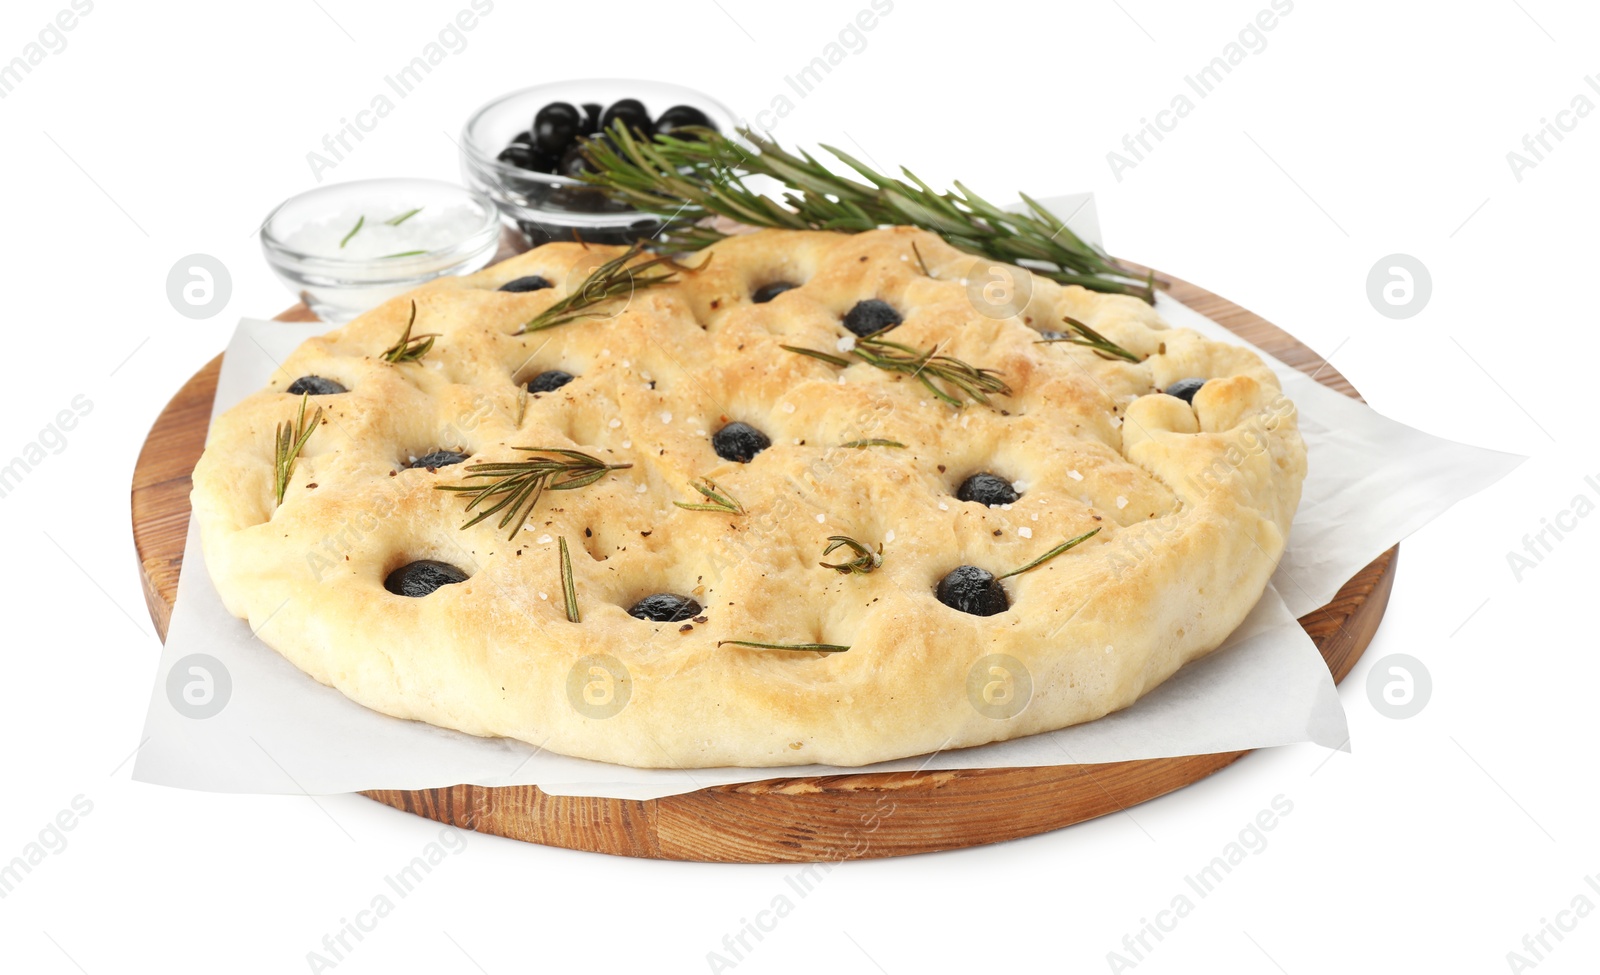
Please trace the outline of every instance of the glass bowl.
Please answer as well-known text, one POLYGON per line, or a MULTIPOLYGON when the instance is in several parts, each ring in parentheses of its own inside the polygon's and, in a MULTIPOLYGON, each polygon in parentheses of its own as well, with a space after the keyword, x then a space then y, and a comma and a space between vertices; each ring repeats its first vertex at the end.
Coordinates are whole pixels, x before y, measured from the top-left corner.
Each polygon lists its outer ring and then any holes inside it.
POLYGON ((480 108, 467 120, 460 142, 463 182, 493 199, 509 224, 519 229, 532 247, 554 240, 581 240, 594 243, 622 244, 655 236, 663 226, 662 219, 608 199, 602 192, 570 177, 527 170, 497 160, 498 155, 519 132, 529 129, 538 110, 550 102, 597 103, 605 106, 623 98, 637 98, 654 118, 666 109, 679 104, 697 107, 725 134, 733 135, 737 122, 730 109, 707 94, 682 86, 656 81, 613 79, 588 79, 542 84, 505 94, 480 108))
POLYGON ((486 266, 497 253, 501 222, 495 204, 483 194, 443 181, 412 178, 390 178, 330 184, 296 196, 279 205, 264 221, 259 235, 267 261, 279 278, 323 320, 339 324, 401 293, 441 276, 471 273, 486 266))

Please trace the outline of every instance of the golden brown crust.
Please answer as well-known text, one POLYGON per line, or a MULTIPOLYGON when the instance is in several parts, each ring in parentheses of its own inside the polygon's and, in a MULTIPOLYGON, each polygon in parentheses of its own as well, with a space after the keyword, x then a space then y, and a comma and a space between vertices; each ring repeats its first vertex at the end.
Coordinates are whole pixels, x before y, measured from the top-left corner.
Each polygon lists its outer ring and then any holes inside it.
POLYGON ((606 309, 611 316, 519 337, 511 333, 617 249, 550 244, 468 277, 439 280, 299 347, 268 386, 216 419, 193 481, 207 566, 224 603, 299 668, 369 708, 479 735, 514 737, 564 754, 645 767, 857 765, 1061 728, 1125 707, 1228 636, 1258 599, 1284 546, 1306 467, 1293 407, 1255 354, 1165 326, 1145 303, 1030 278, 1027 306, 1013 318, 988 318, 976 288, 988 265, 919 230, 892 228, 856 235, 767 231, 719 242, 703 269, 606 309), (573 448, 630 467, 581 490, 547 494, 513 541, 491 521, 464 530, 463 497, 433 488, 461 481, 464 468, 405 469, 406 460, 438 448, 465 449, 474 461, 520 459, 514 446, 573 448), (938 402, 914 379, 857 363, 845 369, 781 350, 783 344, 837 352, 845 312, 861 299, 883 298, 906 314, 893 339, 1001 371, 1014 393, 958 410, 938 402), (1012 609, 989 618, 961 614, 935 599, 937 580, 960 563, 1006 572, 1097 526, 1100 534, 1031 572, 1005 580, 1012 609), (272 502, 272 431, 297 405, 284 388, 307 373, 340 381, 350 392, 313 398, 327 416, 304 449, 281 507, 272 502), (420 557, 453 563, 472 578, 417 599, 384 590, 387 572, 420 557), (1036 342, 1067 314, 1144 358, 1139 364, 1108 360, 1077 346, 1036 342), (628 616, 626 606, 656 590, 691 594, 704 605, 703 622, 656 624, 628 616), (830 534, 885 545, 882 568, 845 576, 817 565, 830 534), (709 436, 729 419, 764 430, 773 444, 746 466, 719 459, 709 436), (956 500, 955 486, 980 469, 1020 483, 1023 497, 1004 509, 956 500), (418 331, 442 334, 423 361, 393 366, 378 357, 402 332, 414 297, 418 331), (745 515, 679 509, 706 476, 743 502, 745 515), (570 545, 583 622, 565 620, 555 538, 570 545), (849 644, 849 652, 826 655, 717 646, 724 639, 849 644), (555 367, 579 377, 557 391, 520 398, 518 382, 555 367), (1210 379, 1191 405, 1155 391, 1190 375, 1210 379), (557 288, 516 295, 494 289, 529 273, 557 282, 557 288), (776 279, 804 283, 766 304, 751 303, 751 290, 776 279), (1017 715, 989 705, 1030 682, 1031 696, 1017 715), (865 437, 896 440, 906 447, 841 448, 865 437))

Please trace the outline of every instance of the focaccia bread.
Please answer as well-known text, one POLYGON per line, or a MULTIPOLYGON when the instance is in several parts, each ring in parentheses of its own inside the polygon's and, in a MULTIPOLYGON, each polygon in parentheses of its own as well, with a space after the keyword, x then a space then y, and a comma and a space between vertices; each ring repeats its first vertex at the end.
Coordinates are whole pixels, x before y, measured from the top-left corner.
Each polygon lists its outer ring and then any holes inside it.
POLYGON ((373 710, 482 736, 511 736, 562 754, 643 767, 858 765, 1053 730, 1121 710, 1227 638, 1258 600, 1284 548, 1306 469, 1293 406, 1255 353, 1167 326, 1145 302, 1056 283, 955 250, 933 235, 903 226, 854 235, 770 230, 729 238, 692 257, 674 280, 594 307, 591 317, 520 335, 518 330, 622 249, 551 243, 467 277, 440 279, 298 347, 268 385, 216 419, 194 476, 193 501, 208 570, 225 605, 304 672, 373 710), (473 466, 563 458, 552 450, 577 451, 613 468, 576 490, 545 491, 519 528, 496 515, 466 528, 470 495, 437 487, 488 483, 473 466), (275 427, 294 421, 303 389, 324 414, 296 457, 281 506, 274 490, 275 427), (873 366, 866 332, 941 357, 919 373, 873 366), (438 333, 419 361, 386 361, 414 313, 414 334, 438 333), (987 406, 944 378, 960 365, 991 371, 987 406), (1137 362, 1056 338, 1085 335, 1080 322, 1137 362), (566 543, 579 622, 568 621, 559 540, 566 543), (761 648, 726 642, 827 645, 828 651, 761 648), (1025 571, 1000 578, 1091 532, 1096 533, 1025 571), (823 555, 834 535, 860 542, 823 555))

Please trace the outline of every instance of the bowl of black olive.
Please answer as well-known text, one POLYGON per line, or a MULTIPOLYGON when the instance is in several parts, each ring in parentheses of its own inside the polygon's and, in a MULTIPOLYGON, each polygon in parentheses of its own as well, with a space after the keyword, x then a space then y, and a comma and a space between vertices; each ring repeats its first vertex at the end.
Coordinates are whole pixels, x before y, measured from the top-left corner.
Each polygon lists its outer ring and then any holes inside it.
POLYGON ((730 110, 710 96, 683 86, 651 81, 598 79, 547 83, 509 93, 483 106, 466 121, 460 145, 465 183, 494 199, 505 221, 517 227, 533 247, 554 240, 580 240, 593 243, 622 244, 654 236, 662 227, 661 219, 611 199, 579 178, 589 165, 581 150, 586 140, 599 138, 618 121, 646 139, 699 125, 731 134, 737 123, 730 110))

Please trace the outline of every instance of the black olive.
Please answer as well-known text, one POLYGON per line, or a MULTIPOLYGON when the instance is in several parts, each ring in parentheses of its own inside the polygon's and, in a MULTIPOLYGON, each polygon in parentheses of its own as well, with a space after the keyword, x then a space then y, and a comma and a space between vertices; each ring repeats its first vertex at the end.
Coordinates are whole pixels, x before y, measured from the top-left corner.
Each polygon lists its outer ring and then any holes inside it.
POLYGON ((289 385, 286 392, 296 395, 307 393, 315 396, 320 395, 329 395, 343 393, 347 391, 346 387, 336 381, 313 375, 307 375, 299 378, 289 385))
POLYGON ((592 135, 600 132, 600 119, 603 112, 603 106, 598 103, 583 103, 581 107, 584 113, 584 118, 581 124, 581 130, 583 135, 592 135))
POLYGON ((660 592, 643 597, 627 610, 630 615, 642 620, 671 623, 689 619, 700 614, 703 607, 695 600, 686 596, 665 592, 660 592))
POLYGON ((571 382, 575 377, 571 374, 562 370, 548 370, 535 375, 527 384, 527 390, 531 393, 540 393, 553 391, 571 382))
POLYGON ((520 143, 513 143, 500 152, 497 157, 499 161, 522 169, 533 170, 538 169, 541 157, 532 146, 520 143))
POLYGON ((692 135, 678 135, 676 130, 692 126, 709 128, 713 130, 717 128, 707 115, 699 109, 689 105, 676 105, 662 112, 655 120, 655 133, 659 135, 673 135, 680 138, 692 138, 692 135))
POLYGON ((780 294, 799 286, 785 281, 777 281, 759 287, 752 294, 752 302, 757 303, 765 303, 769 302, 780 294))
POLYGON ((583 116, 579 109, 567 102, 553 102, 542 107, 535 116, 531 130, 535 146, 549 154, 559 154, 572 144, 580 133, 580 127, 583 116))
POLYGON ((869 299, 857 303, 843 318, 843 323, 848 330, 860 337, 865 337, 901 324, 903 320, 898 311, 886 302, 876 299, 869 299))
POLYGON ((957 492, 958 499, 992 506, 996 505, 1011 504, 1017 501, 1020 495, 1007 480, 988 472, 979 472, 968 477, 960 485, 957 492))
POLYGON ((1006 611, 1009 607, 1009 600, 1003 587, 991 573, 978 567, 963 564, 949 573, 938 583, 936 595, 940 602, 962 612, 979 616, 990 616, 1006 611))
POLYGON ((1170 395, 1192 404, 1195 396, 1207 380, 1199 378, 1185 378, 1171 384, 1165 389, 1166 394, 1170 395))
POLYGON ((409 463, 408 467, 412 469, 423 469, 434 470, 441 467, 462 463, 468 455, 457 451, 446 449, 438 449, 419 457, 409 463))
POLYGON ((516 144, 532 146, 534 142, 533 136, 531 130, 525 130, 518 133, 510 139, 510 144, 516 144))
POLYGON ((654 131, 654 127, 648 112, 642 103, 636 99, 626 98, 613 103, 606 109, 600 120, 601 131, 610 131, 614 122, 621 121, 626 127, 646 140, 650 139, 654 131))
POLYGON ((551 282, 539 275, 530 275, 517 278, 501 286, 498 290, 503 292, 522 293, 546 289, 552 287, 551 282))
POLYGON ((712 444, 716 454, 724 459, 741 463, 748 463, 760 452, 771 446, 771 441, 764 433, 745 423, 734 420, 715 432, 712 437, 712 444))
POLYGON ((426 596, 444 586, 466 581, 468 574, 450 564, 433 560, 417 560, 392 571, 385 579, 384 586, 387 591, 399 595, 416 598, 426 596))

